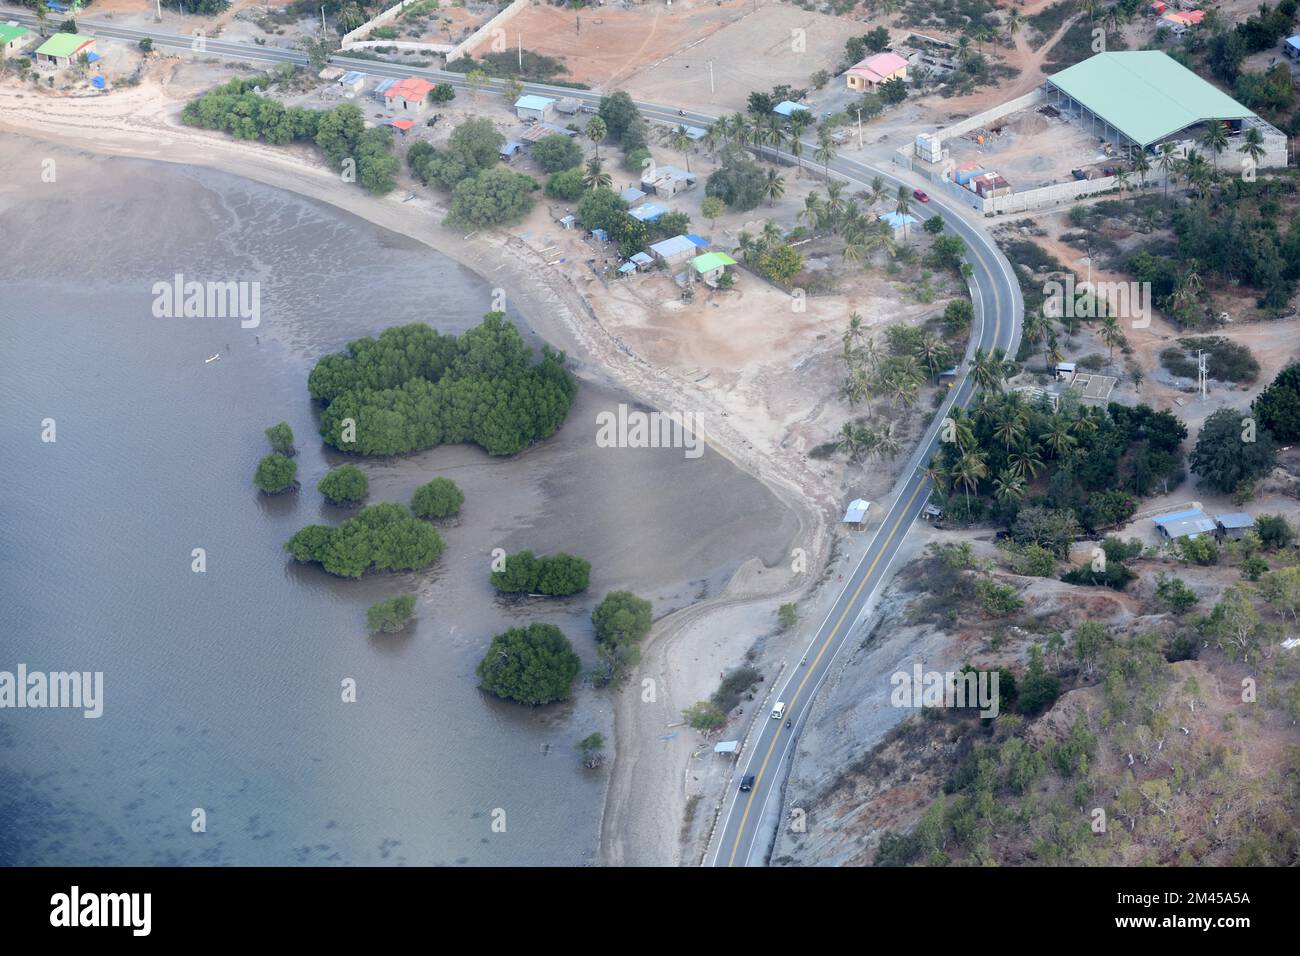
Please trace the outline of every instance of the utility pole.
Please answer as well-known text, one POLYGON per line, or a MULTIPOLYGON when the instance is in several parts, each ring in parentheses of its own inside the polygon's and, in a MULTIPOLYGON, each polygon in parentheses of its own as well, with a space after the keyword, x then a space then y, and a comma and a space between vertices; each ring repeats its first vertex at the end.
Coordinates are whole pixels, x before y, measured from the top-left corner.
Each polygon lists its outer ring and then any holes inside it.
POLYGON ((162 22, 161 9, 161 0, 156 0, 156 22, 162 22))
POLYGON ((1208 375, 1207 357, 1204 350, 1198 349, 1198 384, 1201 398, 1203 402, 1207 397, 1208 375))
POLYGON ((522 73, 522 35, 520 31, 517 35, 518 65, 522 73))
POLYGON ((321 9, 322 37, 324 37, 326 33, 325 6, 326 5, 322 4, 321 9))
POLYGON ((861 108, 857 108, 857 126, 859 149, 863 150, 861 115, 861 108))
POLYGON ((715 91, 714 82, 713 59, 707 62, 709 67, 710 88, 711 96, 715 91))

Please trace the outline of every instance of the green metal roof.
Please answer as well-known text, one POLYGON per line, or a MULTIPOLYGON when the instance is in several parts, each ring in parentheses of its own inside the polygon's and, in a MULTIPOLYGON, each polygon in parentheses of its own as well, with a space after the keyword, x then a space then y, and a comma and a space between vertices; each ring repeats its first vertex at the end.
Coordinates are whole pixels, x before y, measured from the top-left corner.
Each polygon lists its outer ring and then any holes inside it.
POLYGON ((7 24, 0 24, 0 44, 7 44, 12 41, 26 35, 30 32, 27 28, 20 26, 11 26, 7 24))
POLYGON ((1098 54, 1049 77, 1049 82, 1135 142, 1144 147, 1197 123, 1209 120, 1245 119, 1255 114, 1160 51, 1123 51, 1098 54))
POLYGON ((735 265, 735 260, 725 253, 721 252, 711 252, 696 257, 689 263, 697 272, 705 273, 724 266, 735 265))
POLYGON ((53 35, 36 50, 38 54, 54 57, 70 57, 85 44, 92 41, 92 37, 61 32, 53 35))

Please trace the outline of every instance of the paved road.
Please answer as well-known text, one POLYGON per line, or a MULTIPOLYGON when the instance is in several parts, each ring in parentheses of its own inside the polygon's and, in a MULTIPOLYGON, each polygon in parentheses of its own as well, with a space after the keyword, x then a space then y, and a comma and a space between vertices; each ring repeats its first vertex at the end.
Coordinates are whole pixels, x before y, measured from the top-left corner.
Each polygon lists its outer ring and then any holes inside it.
MULTIPOLYGON (((973 383, 963 373, 903 470, 886 512, 878 520, 872 541, 807 650, 802 663, 791 668, 775 699, 784 701, 793 726, 786 730, 784 721, 760 717, 741 756, 736 781, 751 772, 757 779, 751 792, 733 791, 728 800, 705 862, 717 865, 765 865, 775 828, 785 816, 782 792, 793 748, 812 701, 843 646, 889 572, 891 563, 907 532, 928 499, 931 485, 919 471, 934 450, 943 420, 955 403, 965 407, 973 395, 973 383)), ((929 213, 942 215, 949 229, 966 241, 973 270, 970 284, 975 318, 967 359, 978 345, 987 351, 999 347, 1014 356, 1023 320, 1023 302, 1011 267, 986 234, 952 207, 934 198, 922 208, 929 213)), ((287 62, 306 67, 309 59, 299 51, 206 38, 200 51, 194 51, 195 38, 167 32, 129 29, 105 23, 78 19, 80 32, 134 42, 150 36, 156 48, 272 64, 287 62)), ((462 73, 417 68, 334 55, 330 63, 381 77, 421 76, 462 89, 469 87, 462 73)), ((839 156, 830 163, 830 171, 851 186, 865 189, 877 174, 895 188, 905 184, 891 172, 839 156)), ((658 104, 637 102, 642 114, 650 121, 708 126, 717 117, 658 104)), ((573 97, 594 106, 602 93, 534 83, 523 84, 531 92, 573 97)), ((4 14, 34 27, 37 19, 28 13, 4 14)), ((484 90, 500 91, 501 81, 491 81, 484 90)))

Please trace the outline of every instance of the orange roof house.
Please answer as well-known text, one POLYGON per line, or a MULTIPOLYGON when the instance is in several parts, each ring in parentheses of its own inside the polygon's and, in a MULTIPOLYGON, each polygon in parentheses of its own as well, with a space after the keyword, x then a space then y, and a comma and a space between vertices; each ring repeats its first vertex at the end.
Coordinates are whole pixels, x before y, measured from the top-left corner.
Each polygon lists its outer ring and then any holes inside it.
POLYGON ((882 52, 869 57, 851 67, 845 74, 848 89, 856 91, 865 91, 870 90, 891 79, 902 79, 906 77, 907 61, 900 55, 890 52, 882 52))
POLYGON ((399 109, 415 112, 422 110, 427 103, 427 97, 434 87, 432 83, 416 77, 408 77, 388 87, 384 92, 386 105, 399 109))

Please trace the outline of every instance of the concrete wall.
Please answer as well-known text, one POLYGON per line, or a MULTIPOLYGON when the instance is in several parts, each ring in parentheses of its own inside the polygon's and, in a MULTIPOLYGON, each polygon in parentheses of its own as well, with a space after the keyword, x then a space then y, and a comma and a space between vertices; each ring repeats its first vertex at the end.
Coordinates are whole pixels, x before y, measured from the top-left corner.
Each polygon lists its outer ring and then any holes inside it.
POLYGON ((419 52, 442 55, 447 53, 454 48, 448 44, 423 43, 412 41, 387 40, 348 42, 344 48, 348 50, 381 47, 389 47, 410 52, 419 52))
POLYGON ((503 29, 504 24, 530 5, 533 0, 515 0, 468 37, 449 51, 445 61, 449 63, 464 56, 485 38, 493 35, 495 31, 503 29))
POLYGON ((352 47, 355 41, 359 40, 366 36, 373 28, 385 25, 395 20, 404 8, 419 1, 417 0, 401 0, 397 4, 385 10, 372 19, 342 37, 341 46, 344 50, 352 47))
POLYGON ((931 135, 941 140, 959 136, 974 129, 992 124, 995 120, 1035 105, 1044 99, 1041 86, 1022 96, 960 121, 950 126, 937 131, 931 135))
MULTIPOLYGON (((967 190, 957 187, 970 194, 979 205, 974 207, 987 214, 1017 213, 1062 204, 1117 188, 1117 177, 1104 177, 1100 179, 1066 182, 989 199, 982 199, 967 190)), ((1137 181, 1130 176, 1130 181, 1137 186, 1137 181)))

